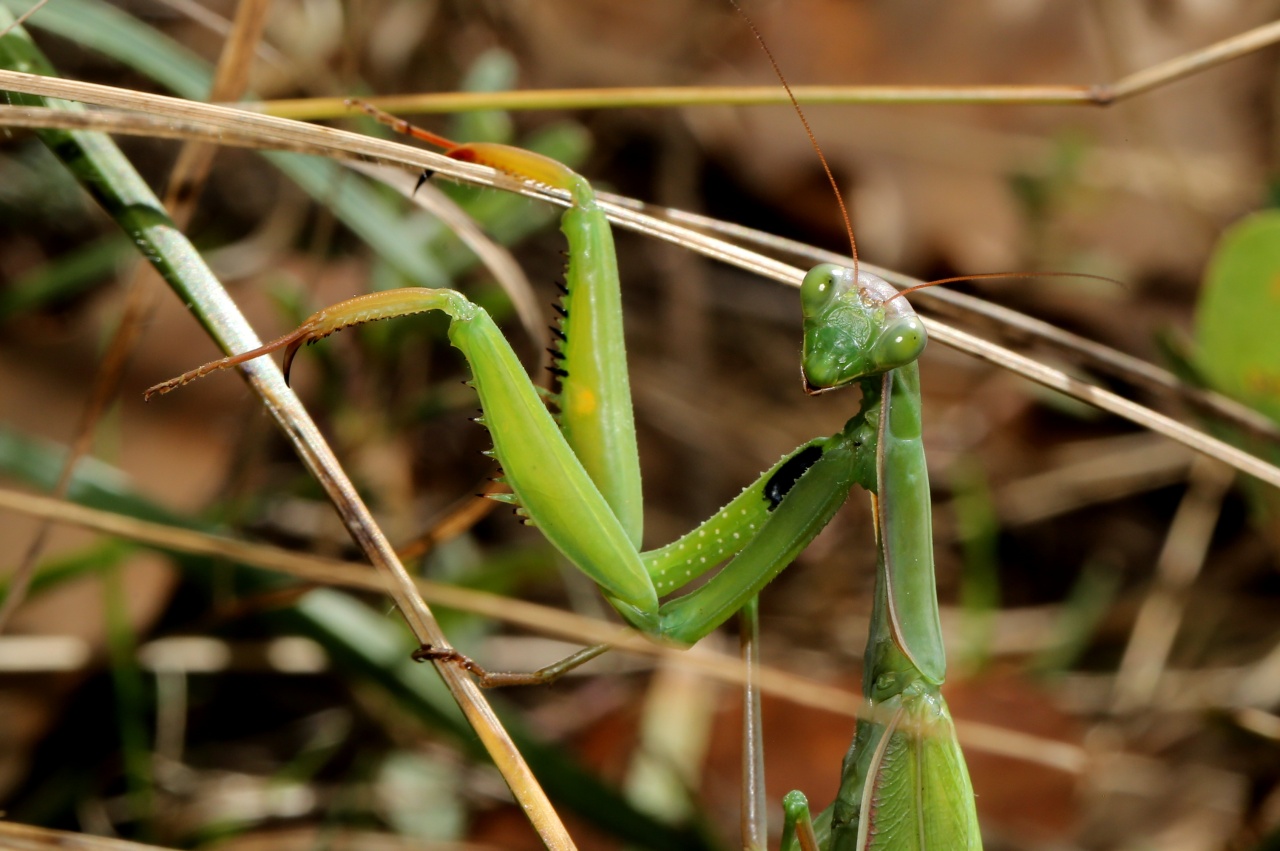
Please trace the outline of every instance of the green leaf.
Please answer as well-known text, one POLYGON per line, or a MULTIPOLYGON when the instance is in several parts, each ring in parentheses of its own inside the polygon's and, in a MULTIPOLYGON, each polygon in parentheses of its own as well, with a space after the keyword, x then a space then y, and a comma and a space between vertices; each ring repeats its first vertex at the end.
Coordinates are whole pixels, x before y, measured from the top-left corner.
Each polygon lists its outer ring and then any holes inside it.
POLYGON ((1253 214, 1228 229, 1221 239, 1210 262, 1196 313, 1196 336, 1199 366, 1215 388, 1280 421, 1280 334, 1276 334, 1276 317, 1280 315, 1280 210, 1253 214))

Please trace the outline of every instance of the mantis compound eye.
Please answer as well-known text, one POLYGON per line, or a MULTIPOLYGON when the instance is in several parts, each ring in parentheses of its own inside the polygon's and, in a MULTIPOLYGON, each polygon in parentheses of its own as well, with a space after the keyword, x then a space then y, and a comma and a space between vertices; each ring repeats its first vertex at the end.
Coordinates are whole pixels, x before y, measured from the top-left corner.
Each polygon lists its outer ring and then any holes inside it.
POLYGON ((927 334, 919 317, 912 315, 900 318, 883 331, 876 341, 871 359, 879 369, 886 370, 900 367, 917 359, 923 351, 927 342, 927 334))
POLYGON ((834 264, 822 264, 813 268, 805 275, 800 290, 803 315, 807 318, 816 317, 828 306, 841 290, 848 287, 847 280, 844 287, 840 286, 841 273, 849 277, 849 270, 834 264))

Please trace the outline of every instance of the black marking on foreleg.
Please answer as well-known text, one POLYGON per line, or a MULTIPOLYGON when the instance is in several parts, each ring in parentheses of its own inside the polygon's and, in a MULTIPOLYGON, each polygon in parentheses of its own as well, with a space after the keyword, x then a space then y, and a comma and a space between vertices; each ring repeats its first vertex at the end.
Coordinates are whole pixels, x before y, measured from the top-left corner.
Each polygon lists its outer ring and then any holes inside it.
POLYGON ((820 459, 823 453, 819 446, 807 446, 783 464, 764 486, 763 495, 769 503, 769 510, 773 512, 795 485, 804 473, 820 459))

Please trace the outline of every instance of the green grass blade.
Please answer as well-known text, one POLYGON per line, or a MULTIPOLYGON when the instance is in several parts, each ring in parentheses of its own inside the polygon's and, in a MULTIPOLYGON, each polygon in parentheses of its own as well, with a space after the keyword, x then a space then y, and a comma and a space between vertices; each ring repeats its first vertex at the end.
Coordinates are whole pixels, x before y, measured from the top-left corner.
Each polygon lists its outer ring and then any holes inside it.
POLYGON ((117 720, 128 798, 129 820, 139 825, 137 836, 145 839, 153 834, 154 802, 155 797, 150 744, 148 740, 148 709, 152 702, 137 659, 137 641, 129 616, 121 566, 114 566, 105 572, 105 604, 107 631, 107 645, 116 705, 117 720))
MULTIPOLYGON (((176 42, 109 5, 91 0, 58 0, 33 17, 28 24, 94 49, 140 72, 176 94, 193 99, 204 99, 212 81, 212 66, 176 42)), ((319 203, 329 206, 339 219, 406 277, 420 286, 447 286, 447 275, 418 245, 403 216, 399 203, 376 191, 367 182, 329 162, 291 154, 273 153, 266 157, 319 203)), ((31 56, 3 60, 8 68, 49 75, 55 73, 48 64, 31 56), (26 61, 29 65, 11 64, 26 61)), ((0 0, 5 6, 26 9, 25 0, 0 0)), ((36 100, 24 99, 18 102, 39 105, 36 100)), ((30 53, 17 46, 15 53, 30 53)))
MULTIPOLYGON (((147 77, 160 81, 173 91, 188 98, 202 100, 207 96, 212 79, 208 64, 187 48, 133 18, 114 5, 76 0, 59 0, 45 6, 27 22, 28 26, 53 33, 78 45, 117 59, 147 77)), ((25 13, 33 4, 27 0, 0 0, 0 5, 15 15, 25 13)))
POLYGON ((90 290, 110 276, 121 261, 131 253, 132 249, 127 238, 117 234, 110 234, 84 246, 76 248, 34 272, 14 281, 0 293, 0 323, 6 322, 23 313, 39 310, 73 298, 90 290))
MULTIPOLYGON (((36 134, 123 230, 168 283, 188 303, 209 305, 208 309, 196 310, 196 316, 225 350, 232 341, 248 342, 257 339, 237 311, 213 308, 224 295, 221 286, 193 246, 173 224, 159 200, 108 136, 92 132, 45 129, 36 134)), ((54 77, 56 72, 21 28, 16 28, 0 39, 0 65, 6 68, 54 77)), ((28 95, 5 93, 10 103, 63 108, 73 111, 83 111, 83 106, 28 95)), ((0 28, 12 21, 6 9, 0 9, 0 28)))

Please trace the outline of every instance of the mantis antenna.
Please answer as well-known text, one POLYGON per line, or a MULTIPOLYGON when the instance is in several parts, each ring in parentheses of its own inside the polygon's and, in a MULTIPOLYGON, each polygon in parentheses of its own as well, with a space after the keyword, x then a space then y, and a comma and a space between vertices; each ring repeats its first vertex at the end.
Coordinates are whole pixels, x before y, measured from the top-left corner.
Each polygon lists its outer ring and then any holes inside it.
POLYGON ((786 93, 820 162, 829 183, 833 190, 850 244, 853 271, 856 280, 859 264, 858 251, 850 216, 838 183, 801 107, 772 52, 753 20, 745 11, 737 0, 727 0, 742 18, 762 49, 786 93))
POLYGON ((1126 282, 1106 276, 1091 273, 1075 272, 1034 271, 1036 272, 1006 272, 970 274, 945 278, 921 283, 902 289, 886 300, 886 303, 893 300, 927 288, 966 281, 1005 279, 1034 279, 1056 277, 1091 279, 1115 284, 1124 288, 1130 288, 1126 282))
MULTIPOLYGON (((850 216, 842 193, 818 141, 799 103, 766 41, 754 22, 737 0, 728 0, 743 20, 762 49, 786 93, 820 162, 827 179, 834 193, 850 244, 853 273, 856 281, 859 269, 859 255, 850 216)), ((890 297, 885 303, 925 288, 970 280, 983 280, 1003 278, 1028 278, 1061 277, 1087 278, 1110 282, 1125 286, 1124 282, 1104 276, 1085 273, 1063 272, 1002 272, 957 276, 923 283, 901 290, 890 297)))

